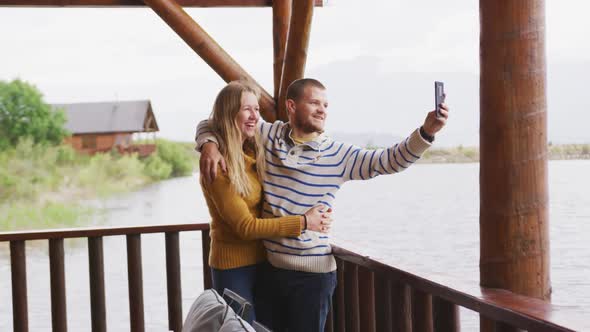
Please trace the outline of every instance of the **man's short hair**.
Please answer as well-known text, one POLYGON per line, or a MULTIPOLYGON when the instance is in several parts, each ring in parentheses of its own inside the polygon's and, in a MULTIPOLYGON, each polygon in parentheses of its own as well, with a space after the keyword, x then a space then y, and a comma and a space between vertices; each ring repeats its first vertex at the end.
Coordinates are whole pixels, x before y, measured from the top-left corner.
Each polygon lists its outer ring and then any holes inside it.
POLYGON ((306 86, 310 86, 318 88, 324 90, 326 89, 324 85, 316 79, 308 78, 303 78, 294 81, 290 84, 287 90, 287 94, 286 99, 298 100, 301 96, 306 86))

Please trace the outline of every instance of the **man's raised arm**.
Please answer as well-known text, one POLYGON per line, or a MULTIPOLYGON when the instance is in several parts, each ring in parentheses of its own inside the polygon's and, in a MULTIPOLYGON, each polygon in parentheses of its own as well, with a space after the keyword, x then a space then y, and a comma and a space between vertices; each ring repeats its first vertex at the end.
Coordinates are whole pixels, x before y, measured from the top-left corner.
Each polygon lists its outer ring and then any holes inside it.
POLYGON ((376 149, 374 150, 358 148, 349 155, 346 161, 347 164, 344 176, 346 180, 364 180, 372 178, 378 175, 398 173, 406 169, 419 159, 424 152, 429 148, 434 140, 434 135, 443 128, 446 123, 448 116, 448 107, 442 103, 441 112, 442 117, 437 117, 435 111, 429 112, 422 126, 401 142, 387 149, 376 149))

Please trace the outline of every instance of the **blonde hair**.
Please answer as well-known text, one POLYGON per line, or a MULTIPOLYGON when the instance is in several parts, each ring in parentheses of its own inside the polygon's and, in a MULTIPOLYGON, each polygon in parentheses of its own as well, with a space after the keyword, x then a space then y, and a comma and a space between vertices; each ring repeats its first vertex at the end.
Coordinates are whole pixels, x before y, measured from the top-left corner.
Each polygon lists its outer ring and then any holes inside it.
POLYGON ((257 130, 254 138, 249 138, 242 144, 242 133, 236 122, 236 117, 240 110, 242 97, 245 93, 252 93, 260 100, 260 92, 256 85, 243 80, 229 82, 219 93, 216 98, 210 118, 210 125, 220 140, 219 145, 220 151, 226 162, 230 183, 234 190, 242 196, 246 196, 251 193, 252 187, 248 179, 244 159, 244 149, 252 149, 256 155, 257 172, 260 180, 265 172, 265 162, 261 139, 259 130, 257 130))

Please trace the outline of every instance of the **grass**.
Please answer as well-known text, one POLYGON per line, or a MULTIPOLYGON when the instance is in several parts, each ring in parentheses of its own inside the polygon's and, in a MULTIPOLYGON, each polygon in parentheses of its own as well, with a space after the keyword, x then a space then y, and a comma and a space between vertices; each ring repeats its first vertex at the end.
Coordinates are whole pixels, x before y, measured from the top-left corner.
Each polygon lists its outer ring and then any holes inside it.
MULTIPOLYGON (((479 147, 467 147, 459 146, 452 148, 433 148, 426 151, 420 160, 420 162, 427 163, 456 163, 479 162, 479 147)), ((548 149, 548 158, 551 160, 578 159, 590 159, 590 144, 580 144, 554 145, 549 142, 548 149)))
POLYGON ((0 151, 0 231, 21 229, 70 227, 85 223, 93 213, 90 209, 81 205, 80 200, 105 197, 114 193, 131 191, 150 183, 164 179, 191 174, 198 161, 196 154, 188 148, 189 144, 172 142, 164 140, 157 140, 157 152, 144 160, 135 155, 120 155, 116 153, 98 154, 91 156, 79 154, 67 145, 51 146, 33 144, 31 140, 22 140, 15 147, 0 151))

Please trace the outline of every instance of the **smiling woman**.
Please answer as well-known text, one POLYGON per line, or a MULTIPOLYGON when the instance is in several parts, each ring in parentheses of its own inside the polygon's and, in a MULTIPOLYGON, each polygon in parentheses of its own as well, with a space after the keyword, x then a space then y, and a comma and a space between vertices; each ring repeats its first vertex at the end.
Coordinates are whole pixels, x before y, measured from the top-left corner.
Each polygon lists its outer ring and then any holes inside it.
POLYGON ((259 118, 259 110, 258 99, 260 94, 256 86, 246 81, 234 81, 225 86, 216 98, 211 116, 212 129, 216 134, 219 140, 220 151, 227 165, 227 171, 210 181, 201 174, 201 184, 211 217, 211 251, 209 257, 213 286, 221 295, 226 287, 237 293, 255 305, 255 313, 262 322, 269 323, 272 317, 270 295, 272 291, 264 277, 266 255, 263 245, 258 239, 280 237, 296 237, 307 229, 314 231, 327 232, 331 221, 330 213, 321 213, 321 206, 313 207, 302 215, 293 215, 277 218, 257 218, 262 210, 262 187, 260 181, 265 170, 264 151, 260 142, 258 122, 259 118))

